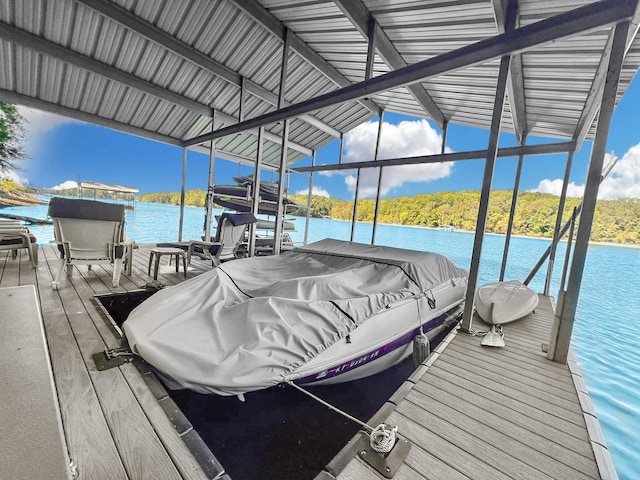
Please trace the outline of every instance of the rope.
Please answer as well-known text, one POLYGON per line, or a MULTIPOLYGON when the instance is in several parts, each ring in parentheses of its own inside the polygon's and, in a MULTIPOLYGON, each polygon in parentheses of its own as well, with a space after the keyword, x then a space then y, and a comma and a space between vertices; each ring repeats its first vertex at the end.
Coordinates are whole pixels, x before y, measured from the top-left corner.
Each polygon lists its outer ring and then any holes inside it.
POLYGON ((458 331, 465 334, 472 336, 483 336, 489 333, 489 330, 484 331, 482 330, 474 330, 476 329, 465 330, 459 329, 458 331))
POLYGON ((383 423, 374 428, 323 400, 294 383, 290 381, 285 382, 333 411, 342 415, 348 419, 358 424, 362 427, 369 433, 370 441, 370 445, 373 450, 379 453, 387 453, 391 451, 396 441, 396 434, 398 430, 397 426, 391 426, 383 423))
POLYGON ((385 424, 379 424, 370 434, 370 445, 373 450, 379 453, 389 453, 395 444, 396 440, 396 433, 399 427, 395 426, 392 427, 385 424))
POLYGON ((292 386, 315 400, 319 402, 328 408, 342 415, 358 424, 364 428, 370 433, 374 430, 371 426, 350 415, 325 401, 311 393, 307 391, 298 385, 290 381, 286 382, 286 383, 292 386))
POLYGON ((424 332, 421 314, 420 303, 419 299, 421 297, 416 295, 415 297, 417 309, 419 329, 421 337, 422 336, 424 336, 424 332))
POLYGON ((420 306, 420 298, 425 297, 429 306, 432 310, 436 308, 436 300, 431 289, 427 291, 424 291, 419 294, 414 295, 414 299, 416 300, 419 328, 421 336, 425 335, 424 334, 421 311, 420 306))

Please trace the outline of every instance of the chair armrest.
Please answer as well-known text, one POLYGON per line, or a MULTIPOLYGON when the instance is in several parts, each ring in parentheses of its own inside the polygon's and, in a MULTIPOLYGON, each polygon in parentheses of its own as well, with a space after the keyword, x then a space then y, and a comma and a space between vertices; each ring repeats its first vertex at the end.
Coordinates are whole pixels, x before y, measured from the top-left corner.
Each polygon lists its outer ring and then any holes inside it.
POLYGON ((210 252, 210 247, 217 246, 222 246, 221 242, 209 242, 198 240, 190 240, 187 252, 187 263, 190 264, 191 257, 193 254, 196 247, 200 247, 203 251, 203 258, 208 258, 214 261, 210 252))
POLYGON ((0 227, 0 235, 5 236, 18 236, 28 240, 30 244, 30 234, 27 230, 9 229, 1 229, 0 227))
POLYGON ((0 232, 6 233, 7 232, 29 232, 28 228, 25 227, 18 224, 16 225, 0 224, 0 232))
POLYGON ((31 234, 28 229, 24 228, 4 228, 0 226, 0 237, 20 237, 29 243, 31 243, 31 234))
POLYGON ((21 221, 6 219, 0 219, 0 227, 9 228, 24 228, 24 226, 21 221))
POLYGON ((221 242, 213 242, 209 241, 209 242, 202 240, 189 240, 190 246, 192 245, 204 247, 212 246, 221 244, 221 242))

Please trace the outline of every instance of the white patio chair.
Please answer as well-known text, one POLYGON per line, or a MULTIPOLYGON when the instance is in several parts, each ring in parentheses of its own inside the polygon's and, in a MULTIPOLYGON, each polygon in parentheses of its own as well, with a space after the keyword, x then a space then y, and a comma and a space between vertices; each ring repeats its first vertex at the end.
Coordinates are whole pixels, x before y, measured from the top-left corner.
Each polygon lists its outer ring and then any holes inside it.
POLYGON ((89 270, 93 264, 113 264, 113 274, 112 285, 118 288, 123 264, 128 244, 124 239, 125 213, 124 205, 101 202, 89 200, 54 197, 50 200, 48 214, 53 219, 54 233, 60 255, 58 272, 52 284, 52 289, 57 290, 62 278, 65 267, 67 267, 67 275, 72 275, 74 265, 88 265, 89 270))
POLYGON ((4 251, 11 250, 13 259, 17 258, 17 250, 23 248, 27 250, 33 268, 37 268, 38 260, 38 247, 36 243, 37 239, 19 220, 0 219, 0 251, 4 251))
POLYGON ((215 238, 212 242, 198 241, 190 241, 187 256, 187 263, 190 263, 191 256, 195 254, 204 258, 211 259, 213 265, 217 267, 222 262, 232 259, 237 258, 237 253, 240 246, 245 240, 245 235, 248 225, 258 221, 252 213, 224 213, 218 217, 218 221, 215 238))

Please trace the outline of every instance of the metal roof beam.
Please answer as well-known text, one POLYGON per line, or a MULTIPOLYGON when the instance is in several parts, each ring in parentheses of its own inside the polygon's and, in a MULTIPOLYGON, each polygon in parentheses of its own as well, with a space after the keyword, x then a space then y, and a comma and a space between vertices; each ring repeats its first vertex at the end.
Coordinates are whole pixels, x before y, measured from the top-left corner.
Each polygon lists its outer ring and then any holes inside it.
MULTIPOLYGON (((360 0, 334 0, 335 4, 345 15, 359 32, 366 38, 368 38, 369 24, 372 14, 360 0)), ((407 63, 378 23, 374 20, 374 29, 375 47, 379 55, 388 66, 393 70, 405 67, 407 63)), ((437 104, 421 84, 414 84, 407 87, 409 91, 433 121, 442 129, 447 120, 437 104)))
MULTIPOLYGON (((4 89, 0 89, 0 100, 13 104, 25 106, 91 124, 97 125, 155 141, 182 148, 182 140, 155 132, 150 131, 113 120, 95 116, 95 115, 35 98, 10 91, 4 89)), ((252 164, 254 160, 229 152, 222 150, 217 150, 220 156, 228 160, 245 164, 252 164)), ((193 146, 193 150, 208 154, 208 147, 201 145, 193 146)), ((273 170, 272 166, 264 167, 273 170)))
MULTIPOLYGON (((523 143, 523 139, 528 132, 525 96, 523 67, 521 54, 512 54, 507 87, 507 91, 515 133, 518 143, 523 143)), ((503 33, 511 31, 517 27, 518 23, 518 4, 517 0, 492 0, 494 12, 498 33, 503 33)))
MULTIPOLYGON (((290 47, 300 55, 304 59, 338 86, 343 88, 352 84, 348 79, 301 39, 293 32, 289 32, 290 40, 290 47)), ((266 9, 255 0, 230 0, 235 4, 237 8, 243 11, 275 36, 284 41, 284 30, 286 27, 274 16, 266 9)), ((375 115, 377 115, 381 107, 369 99, 359 98, 361 99, 353 99, 358 101, 375 115)))
MULTIPOLYGON (((312 149, 291 141, 287 142, 288 147, 299 152, 304 154, 308 156, 312 155, 313 151, 312 149)), ((264 139, 268 140, 274 143, 282 144, 282 137, 271 132, 265 130, 264 135, 264 139)), ((258 135, 258 130, 253 130, 248 132, 257 137, 258 135)), ((216 111, 216 116, 224 116, 219 114, 218 110, 216 111)))
MULTIPOLYGON (((172 36, 159 28, 121 7, 103 0, 74 0, 81 3, 153 42, 189 61, 207 70, 222 79, 241 88, 243 80, 240 74, 172 36)), ((275 106, 278 106, 278 96, 255 82, 245 78, 244 83, 245 91, 275 106)), ((300 119, 334 137, 339 138, 341 132, 309 114, 300 116, 300 119)))
MULTIPOLYGON (((612 47, 615 28, 612 28, 610 33, 591 87, 586 100, 585 105, 578 123, 573 137, 577 144, 579 150, 589 131, 601 106, 601 100, 604 89, 612 47)), ((625 45, 624 54, 623 58, 625 57, 635 38, 640 27, 640 6, 639 6, 631 22, 625 45)))
MULTIPOLYGON (((354 170, 360 168, 388 167, 393 166, 417 164, 425 164, 460 161, 486 159, 487 154, 487 150, 474 150, 476 151, 457 152, 410 157, 388 159, 336 164, 320 165, 296 168, 290 170, 295 173, 300 173, 326 171, 335 171, 354 170)), ((503 158, 523 156, 556 154, 569 152, 574 150, 576 142, 570 141, 568 142, 561 142, 523 146, 507 147, 498 149, 497 156, 503 158)))
POLYGON ((82 54, 4 22, 0 21, 0 38, 13 42, 43 54, 112 80, 173 103, 197 114, 210 118, 213 112, 212 108, 202 104, 152 83, 82 54))
POLYGON ((36 109, 88 123, 96 124, 101 126, 157 141, 175 146, 182 147, 180 139, 153 132, 136 127, 113 120, 95 116, 78 110, 42 100, 29 96, 3 89, 0 89, 0 99, 8 103, 20 105, 36 109))
POLYGON ((388 73, 357 84, 352 85, 246 121, 185 141, 185 145, 195 144, 293 117, 305 113, 421 81, 426 78, 471 65, 483 63, 507 55, 524 51, 535 46, 629 19, 634 15, 637 1, 627 0, 610 0, 595 3, 507 32, 388 73))
MULTIPOLYGON (((83 69, 105 78, 112 80, 163 100, 167 101, 205 117, 211 118, 213 109, 181 95, 118 69, 112 66, 91 58, 11 25, 0 21, 0 38, 16 43, 43 54, 83 69)), ((238 122, 236 118, 217 110, 217 119, 224 123, 232 125, 238 122)), ((289 141, 289 147, 306 155, 311 155, 313 150, 289 141)), ((282 138, 272 133, 265 132, 265 138, 276 143, 282 144, 282 138)), ((255 135, 255 132, 247 132, 255 135)), ((245 131, 249 129, 241 129, 245 131)))

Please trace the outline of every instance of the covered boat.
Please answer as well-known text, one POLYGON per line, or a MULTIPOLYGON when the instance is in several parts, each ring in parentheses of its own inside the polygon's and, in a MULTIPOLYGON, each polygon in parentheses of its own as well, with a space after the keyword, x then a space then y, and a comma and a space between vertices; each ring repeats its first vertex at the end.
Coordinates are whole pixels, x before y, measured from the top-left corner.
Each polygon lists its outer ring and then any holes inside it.
POLYGON ((171 381, 175 387, 223 395, 239 395, 290 381, 302 384, 350 381, 379 372, 399 362, 412 352, 412 339, 420 332, 433 332, 457 322, 466 289, 467 272, 457 267, 446 257, 437 254, 326 239, 281 255, 235 260, 180 284, 161 290, 132 311, 123 327, 131 348, 171 381))

